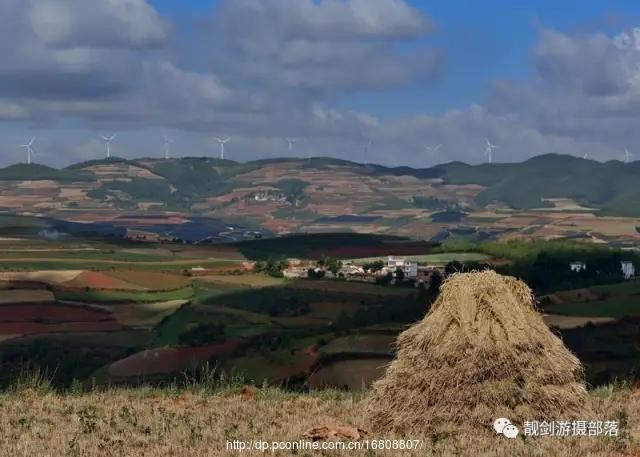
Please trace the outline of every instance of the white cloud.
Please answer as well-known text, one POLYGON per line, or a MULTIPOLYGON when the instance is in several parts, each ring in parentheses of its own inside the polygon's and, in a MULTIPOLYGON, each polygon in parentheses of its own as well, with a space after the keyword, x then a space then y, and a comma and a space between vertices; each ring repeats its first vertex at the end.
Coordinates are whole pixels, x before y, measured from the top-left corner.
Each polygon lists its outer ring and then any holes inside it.
POLYGON ((28 14, 29 22, 35 34, 47 45, 62 47, 86 46, 91 47, 153 47, 163 45, 168 37, 168 23, 144 0, 100 0, 96 1, 78 0, 35 0, 31 4, 28 14))
MULTIPOLYGON (((520 160, 540 153, 561 152, 600 158, 617 157, 624 143, 631 148, 640 141, 640 33, 636 28, 611 37, 602 33, 574 35, 543 29, 531 53, 533 75, 527 79, 495 81, 485 103, 449 111, 441 116, 415 115, 397 119, 384 119, 338 106, 337 100, 346 95, 423 82, 440 75, 442 59, 438 50, 425 44, 436 28, 432 20, 402 0, 224 0, 207 21, 196 59, 175 56, 176 36, 168 32, 172 27, 145 0, 103 0, 96 2, 73 0, 2 0, 0 8, 0 108, 0 122, 30 121, 53 128, 66 122, 94 131, 155 128, 234 136, 229 152, 241 159, 288 154, 281 138, 288 136, 300 138, 294 154, 324 154, 364 161, 364 145, 371 138, 367 161, 424 166, 451 160, 482 161, 485 136, 501 147, 495 152, 495 160, 520 160), (424 144, 443 144, 438 157, 426 155, 424 144)), ((96 153, 95 141, 68 153, 80 157, 84 148, 96 153)))

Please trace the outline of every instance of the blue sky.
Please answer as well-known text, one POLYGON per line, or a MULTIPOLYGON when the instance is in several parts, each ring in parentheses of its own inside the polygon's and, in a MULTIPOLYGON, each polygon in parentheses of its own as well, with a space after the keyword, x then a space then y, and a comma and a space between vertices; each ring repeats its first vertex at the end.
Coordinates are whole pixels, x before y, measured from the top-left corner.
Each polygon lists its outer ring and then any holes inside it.
MULTIPOLYGON (((444 72, 439 80, 431 84, 412 84, 405 87, 384 90, 355 92, 339 101, 339 106, 363 110, 381 117, 392 117, 419 112, 437 115, 453 108, 462 108, 471 104, 483 102, 492 81, 507 78, 520 78, 529 76, 531 66, 529 51, 536 41, 538 27, 545 27, 570 32, 588 32, 596 30, 613 34, 623 27, 630 27, 640 22, 640 2, 632 0, 530 0, 524 1, 502 0, 445 0, 435 1, 413 0, 409 3, 436 21, 438 28, 436 35, 423 39, 426 44, 434 44, 442 48, 446 56, 444 72)), ((186 24, 203 14, 212 14, 217 0, 152 0, 151 4, 159 11, 170 16, 180 23, 186 24)))
MULTIPOLYGON (((499 145, 497 160, 513 161, 552 151, 606 160, 618 157, 625 144, 640 152, 640 48, 640 3, 635 0, 474 0, 117 0, 89 3, 84 0, 4 0, 0 5, 0 50, 6 58, 0 64, 0 141, 16 145, 35 135, 46 160, 57 165, 102 154, 99 133, 119 132, 113 149, 125 157, 158 154, 158 139, 167 132, 176 138, 176 155, 215 155, 215 136, 232 136, 228 154, 240 160, 291 154, 340 156, 364 161, 363 142, 372 141, 366 160, 390 164, 426 165, 451 160, 482 162, 486 137, 499 145), (425 144, 443 144, 438 157, 425 154, 425 144), (284 148, 284 136, 300 138, 293 152, 284 148)), ((10 148, 0 159, 3 164, 20 159, 20 152, 10 148)))

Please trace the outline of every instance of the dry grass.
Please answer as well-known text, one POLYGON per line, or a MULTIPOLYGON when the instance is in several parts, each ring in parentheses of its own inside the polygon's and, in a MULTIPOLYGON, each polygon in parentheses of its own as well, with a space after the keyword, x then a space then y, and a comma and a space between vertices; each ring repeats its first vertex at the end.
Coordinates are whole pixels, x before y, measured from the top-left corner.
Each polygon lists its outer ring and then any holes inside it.
MULTIPOLYGON (((219 390, 169 390, 139 389, 63 395, 38 391, 32 388, 0 395, 0 457, 68 456, 101 457, 107 456, 150 457, 180 456, 201 457, 235 455, 270 455, 289 456, 291 452, 226 451, 226 440, 297 441, 303 439, 304 431, 317 426, 362 426, 362 402, 359 396, 331 391, 308 394, 287 394, 273 389, 257 389, 254 396, 243 396, 241 386, 219 390)), ((488 423, 486 432, 458 436, 436 441, 424 440, 424 450, 411 452, 405 451, 370 452, 362 451, 325 452, 321 451, 302 452, 297 455, 400 456, 512 456, 516 457, 543 456, 631 456, 640 453, 636 438, 640 425, 640 401, 629 389, 591 394, 596 416, 604 418, 630 418, 622 427, 624 436, 617 438, 532 438, 511 440, 492 434, 488 423)), ((370 432, 367 439, 379 439, 384 437, 370 432)), ((422 439, 416 435, 407 435, 407 439, 422 439)))
POLYGON ((535 308, 531 291, 524 283, 514 278, 502 276, 492 271, 452 275, 442 286, 440 296, 424 319, 399 335, 397 357, 389 366, 385 375, 374 384, 368 409, 371 425, 375 430, 406 433, 453 434, 463 430, 483 430, 496 414, 521 423, 526 420, 563 420, 589 417, 585 388, 582 382, 582 368, 579 361, 548 328, 535 308))

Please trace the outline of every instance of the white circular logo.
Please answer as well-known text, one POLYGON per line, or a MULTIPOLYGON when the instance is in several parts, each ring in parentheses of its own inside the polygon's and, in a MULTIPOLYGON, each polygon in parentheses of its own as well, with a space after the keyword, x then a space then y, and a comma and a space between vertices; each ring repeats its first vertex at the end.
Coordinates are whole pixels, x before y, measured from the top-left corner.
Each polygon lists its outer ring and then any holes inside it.
POLYGON ((499 418, 494 421, 493 427, 497 434, 502 434, 503 432, 504 427, 511 424, 510 420, 506 418, 499 418))
POLYGON ((497 434, 501 434, 510 439, 516 438, 519 433, 518 428, 512 424, 510 420, 506 418, 498 418, 493 422, 493 427, 497 434))
POLYGON ((512 439, 516 438, 517 437, 519 432, 518 428, 514 425, 513 424, 509 424, 504 427, 502 434, 506 437, 512 439))

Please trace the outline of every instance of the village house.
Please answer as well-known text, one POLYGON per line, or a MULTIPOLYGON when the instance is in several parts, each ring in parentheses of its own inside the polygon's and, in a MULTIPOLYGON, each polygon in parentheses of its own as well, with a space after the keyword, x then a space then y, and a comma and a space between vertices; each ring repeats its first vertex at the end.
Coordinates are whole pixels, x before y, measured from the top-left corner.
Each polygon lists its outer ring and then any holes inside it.
MULTIPOLYGON (((636 275, 635 267, 632 261, 621 261, 620 266, 623 277, 626 280, 634 278, 636 275)), ((579 261, 575 261, 570 263, 570 270, 577 273, 586 270, 586 263, 579 261)))
POLYGON ((355 265, 349 264, 343 266, 339 272, 339 275, 341 275, 345 277, 358 276, 364 276, 366 273, 363 267, 355 265))
POLYGON ((308 268, 301 266, 295 266, 293 267, 289 267, 282 270, 282 273, 285 278, 291 279, 300 278, 304 278, 308 277, 308 268))
POLYGON ((629 261, 622 261, 621 264, 621 268, 623 275, 624 279, 629 279, 634 278, 636 274, 635 269, 633 262, 629 261))
POLYGON ((257 202, 275 201, 276 202, 286 202, 286 195, 281 192, 273 190, 263 190, 250 194, 249 198, 257 202))
POLYGON ((580 261, 574 261, 569 263, 570 271, 578 273, 585 270, 586 269, 586 265, 584 262, 580 261))
POLYGON ((400 257, 388 256, 387 263, 387 267, 390 271, 395 272, 399 268, 404 272, 405 278, 410 279, 416 279, 418 275, 418 265, 417 261, 408 260, 408 259, 400 257))

